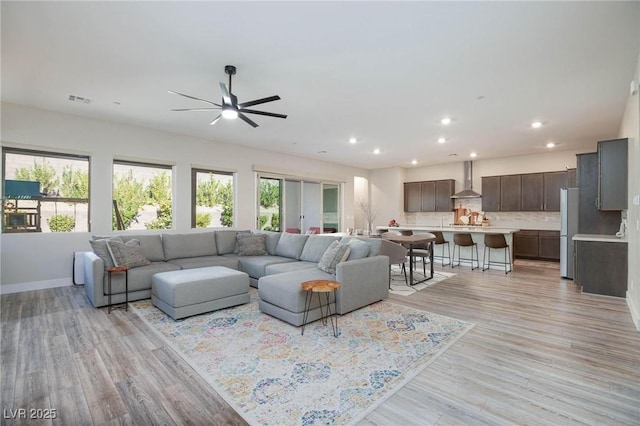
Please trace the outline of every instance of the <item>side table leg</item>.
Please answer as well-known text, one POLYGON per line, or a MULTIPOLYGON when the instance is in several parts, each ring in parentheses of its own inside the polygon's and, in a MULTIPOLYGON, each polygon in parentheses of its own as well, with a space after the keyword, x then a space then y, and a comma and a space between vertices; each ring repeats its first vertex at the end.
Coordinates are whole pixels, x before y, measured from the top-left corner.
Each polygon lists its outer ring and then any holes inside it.
POLYGON ((303 321, 301 335, 304 335, 304 330, 308 320, 308 316, 312 299, 312 292, 310 297, 310 291, 306 291, 305 296, 305 308, 303 316, 303 321))

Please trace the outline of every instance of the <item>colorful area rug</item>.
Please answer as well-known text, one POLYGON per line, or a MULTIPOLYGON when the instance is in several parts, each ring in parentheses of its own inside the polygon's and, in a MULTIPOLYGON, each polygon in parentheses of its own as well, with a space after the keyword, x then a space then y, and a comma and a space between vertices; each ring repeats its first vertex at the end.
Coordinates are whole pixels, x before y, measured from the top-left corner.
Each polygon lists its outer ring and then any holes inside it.
MULTIPOLYGON (((393 269, 392 273, 392 277, 390 293, 403 296, 409 296, 419 291, 432 286, 438 283, 440 283, 456 275, 455 273, 436 271, 434 273, 434 277, 427 281, 411 286, 406 285, 403 274, 393 269)), ((420 274, 416 274, 416 279, 422 279, 424 275, 420 274)))
POLYGON ((153 306, 150 300, 137 301, 130 304, 135 312, 169 345, 175 350, 251 425, 288 425, 351 424, 359 421, 421 371, 474 326, 470 323, 386 302, 380 302, 339 317, 339 337, 333 337, 331 325, 324 326, 320 320, 307 326, 303 337, 300 329, 260 312, 257 305, 257 292, 251 288, 251 302, 240 306, 175 321, 153 306))

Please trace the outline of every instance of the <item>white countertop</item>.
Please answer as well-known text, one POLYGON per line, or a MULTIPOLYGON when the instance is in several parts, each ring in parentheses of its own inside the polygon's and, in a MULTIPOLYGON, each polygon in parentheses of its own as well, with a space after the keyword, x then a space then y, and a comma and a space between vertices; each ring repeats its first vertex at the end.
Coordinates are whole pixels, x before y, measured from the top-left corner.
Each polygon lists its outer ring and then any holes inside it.
POLYGON ((376 229, 381 230, 398 231, 405 230, 429 232, 433 231, 452 232, 458 232, 481 233, 481 234, 492 233, 511 234, 519 231, 521 229, 513 228, 503 228, 488 226, 446 226, 442 227, 438 226, 415 225, 411 226, 390 227, 386 226, 377 226, 376 229))
POLYGON ((578 241, 605 242, 627 243, 627 237, 618 237, 615 235, 591 234, 575 234, 571 240, 578 241))

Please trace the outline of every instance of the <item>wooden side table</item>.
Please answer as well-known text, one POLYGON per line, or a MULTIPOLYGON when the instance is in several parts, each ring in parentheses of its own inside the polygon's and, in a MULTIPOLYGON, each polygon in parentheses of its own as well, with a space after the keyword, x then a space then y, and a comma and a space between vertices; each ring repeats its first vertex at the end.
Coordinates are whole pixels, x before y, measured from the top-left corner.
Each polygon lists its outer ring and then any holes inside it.
POLYGON ((334 319, 335 313, 332 313, 330 307, 330 294, 333 293, 340 288, 340 282, 329 280, 312 280, 301 283, 301 288, 306 292, 305 299, 305 309, 303 317, 302 331, 302 335, 304 335, 304 330, 307 323, 314 292, 318 295, 318 299, 323 325, 327 326, 327 319, 330 318, 334 337, 338 337, 338 320, 336 316, 334 325, 334 319), (320 293, 324 293, 326 296, 326 305, 322 304, 320 293), (323 313, 323 307, 326 307, 326 311, 323 313))
POLYGON ((116 267, 111 267, 106 269, 108 276, 107 286, 108 296, 108 313, 110 314, 112 309, 118 309, 123 307, 122 304, 118 304, 114 307, 112 303, 112 285, 111 287, 112 275, 114 273, 119 273, 124 272, 125 276, 125 296, 124 309, 128 312, 128 273, 129 267, 125 266, 120 266, 116 267))

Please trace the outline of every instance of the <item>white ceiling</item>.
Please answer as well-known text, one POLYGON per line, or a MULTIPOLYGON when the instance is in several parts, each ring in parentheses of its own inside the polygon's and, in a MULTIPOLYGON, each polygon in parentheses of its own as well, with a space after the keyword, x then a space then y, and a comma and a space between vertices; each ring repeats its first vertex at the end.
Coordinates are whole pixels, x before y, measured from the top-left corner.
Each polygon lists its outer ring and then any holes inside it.
POLYGON ((596 140, 616 137, 640 49, 640 2, 164 2, 2 2, 2 101, 231 143, 367 168, 408 166, 413 158, 423 165, 466 160, 473 150, 480 159, 543 152, 548 141, 555 141, 559 150, 592 146, 596 140), (218 112, 170 112, 172 108, 198 108, 206 105, 167 93, 172 90, 220 103, 219 81, 227 82, 224 65, 237 65, 232 87, 240 102, 278 94, 283 99, 253 108, 290 115, 286 120, 250 115, 261 126, 255 129, 238 119, 208 126, 218 112), (91 104, 69 102, 69 94, 93 99, 91 104), (446 114, 454 121, 447 128, 438 122, 446 114), (529 125, 534 119, 546 123, 536 131, 529 125), (450 140, 442 146, 436 142, 440 135, 450 140), (358 137, 358 144, 348 144, 351 136, 358 137))

